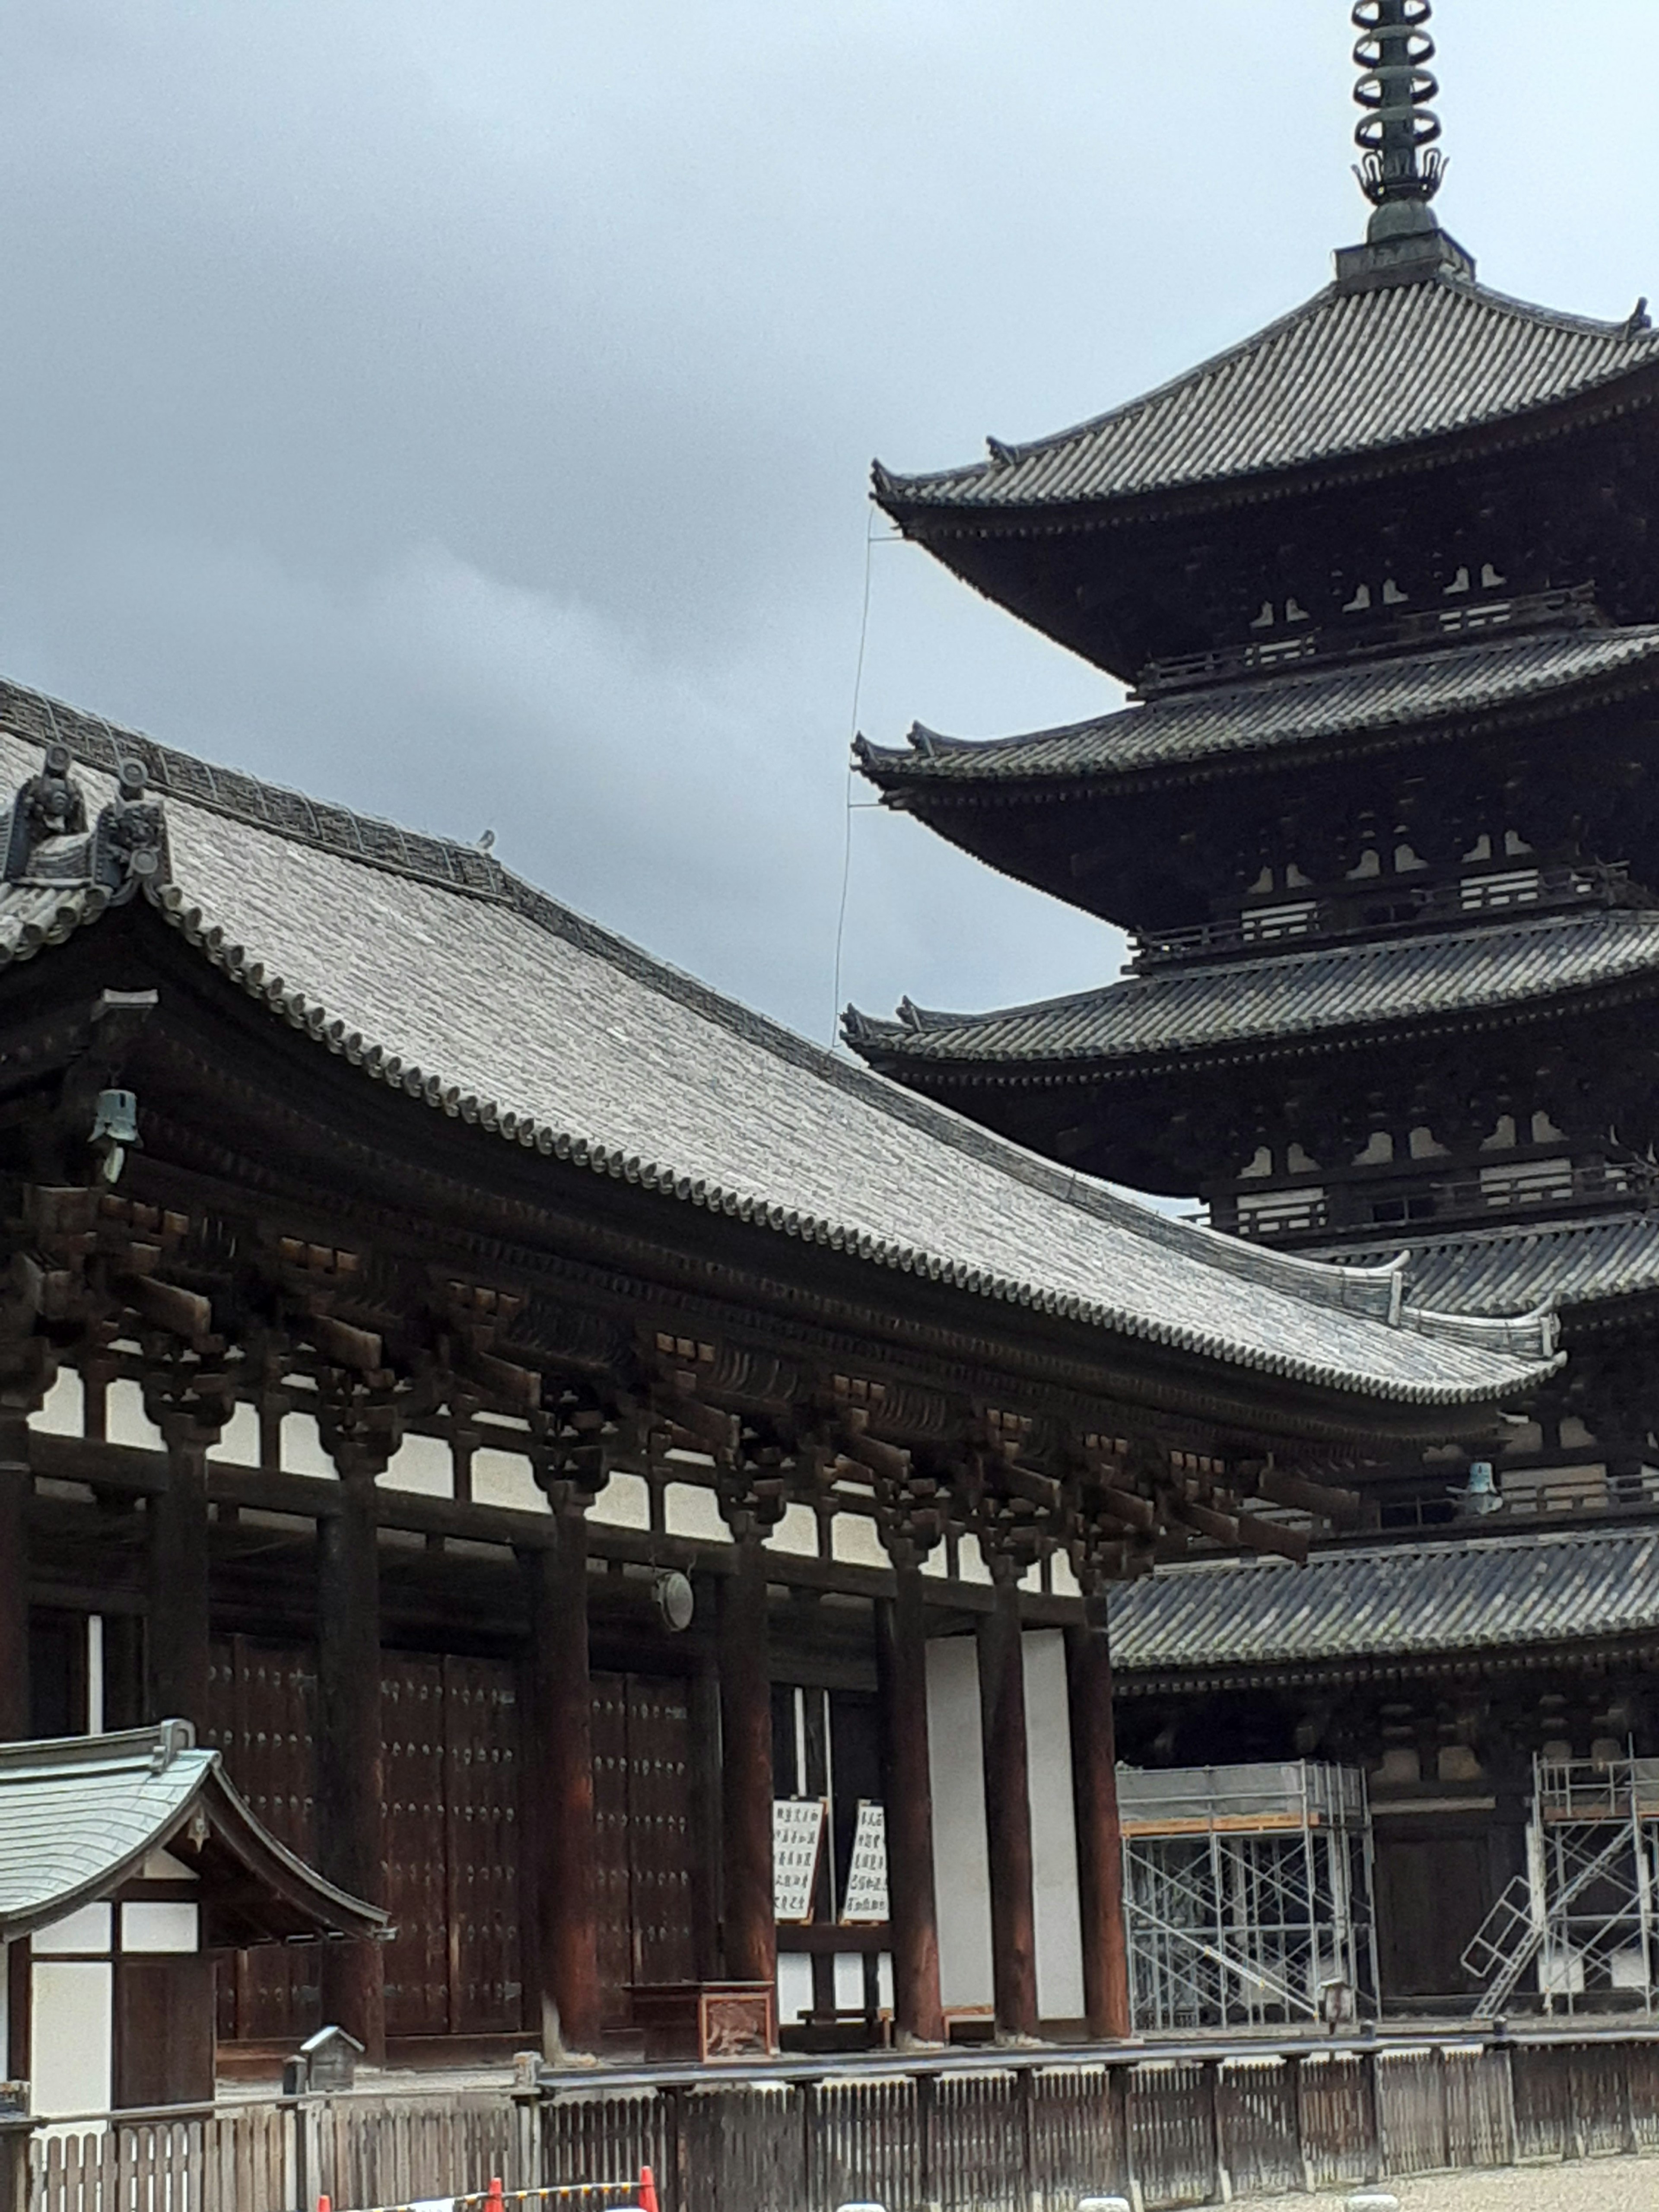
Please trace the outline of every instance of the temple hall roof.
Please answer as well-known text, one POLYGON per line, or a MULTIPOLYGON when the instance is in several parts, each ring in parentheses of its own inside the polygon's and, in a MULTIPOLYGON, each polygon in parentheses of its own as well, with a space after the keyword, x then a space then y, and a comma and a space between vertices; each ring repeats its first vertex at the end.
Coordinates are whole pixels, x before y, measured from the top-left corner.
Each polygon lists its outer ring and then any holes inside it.
MULTIPOLYGON (((784 1030, 593 925, 476 851, 398 832, 219 771, 13 687, 0 687, 0 773, 14 789, 40 771, 43 743, 65 745, 93 809, 105 801, 118 761, 135 757, 163 799, 169 872, 146 878, 143 894, 188 943, 289 1027, 379 1082, 464 1125, 456 1142, 493 1140, 636 1186, 664 1199, 987 1298, 1316 1388, 1410 1405, 1472 1404, 1523 1390, 1553 1364, 1551 1322, 1441 1321, 1401 1305, 1396 1272, 1333 1269, 1214 1238, 1073 1175, 784 1030)), ((15 960, 94 923, 109 900, 97 887, 46 889, 18 879, 3 891, 0 945, 15 960)))
POLYGON ((1101 989, 1012 1009, 963 1016, 906 1007, 898 1021, 875 1021, 852 1011, 846 1018, 848 1043, 878 1065, 1020 1070, 1030 1065, 1152 1060, 1206 1048, 1268 1047, 1279 1041, 1352 1029, 1370 1030, 1485 1010, 1541 1008, 1577 994, 1626 985, 1659 986, 1659 913, 1599 910, 1384 941, 1322 945, 1318 950, 1131 975, 1101 989))
POLYGON ((969 514, 1117 501, 1379 455, 1495 423, 1521 424, 1578 399, 1652 395, 1659 331, 1559 314, 1496 293, 1447 264, 1413 282, 1355 290, 1334 284, 1265 330, 1141 398, 1057 434, 1018 446, 993 446, 991 459, 963 468, 905 477, 876 469, 876 499, 896 520, 951 511, 969 514))
POLYGON ((1121 1687, 1169 1686, 1173 1677, 1196 1680, 1224 1670, 1396 1661, 1501 1648, 1508 1652, 1659 1633, 1659 1532, 1621 1529, 1470 1539, 1466 1530, 1437 1541, 1316 1552, 1303 1570, 1266 1560, 1169 1568, 1109 1593, 1112 1655, 1121 1687))
POLYGON ((1155 700, 1060 728, 986 742, 945 738, 918 725, 906 750, 858 745, 861 769, 885 793, 1004 785, 1018 782, 1103 782, 1196 766, 1208 768, 1293 748, 1426 734, 1536 706, 1558 714, 1659 681, 1659 626, 1539 634, 1256 679, 1155 700))

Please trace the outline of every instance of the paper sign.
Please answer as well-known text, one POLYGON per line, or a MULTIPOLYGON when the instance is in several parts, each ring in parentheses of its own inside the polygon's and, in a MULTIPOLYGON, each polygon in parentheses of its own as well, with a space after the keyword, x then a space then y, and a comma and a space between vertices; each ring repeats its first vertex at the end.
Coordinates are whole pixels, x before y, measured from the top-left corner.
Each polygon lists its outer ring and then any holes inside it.
POLYGON ((843 1925, 884 1924, 890 1917, 887 1856, 884 1805, 866 1801, 860 1801, 841 1919, 843 1925))
POLYGON ((828 1804, 822 1799, 775 1800, 773 1815, 775 1918, 781 1924, 805 1924, 813 1918, 815 1883, 828 1804))

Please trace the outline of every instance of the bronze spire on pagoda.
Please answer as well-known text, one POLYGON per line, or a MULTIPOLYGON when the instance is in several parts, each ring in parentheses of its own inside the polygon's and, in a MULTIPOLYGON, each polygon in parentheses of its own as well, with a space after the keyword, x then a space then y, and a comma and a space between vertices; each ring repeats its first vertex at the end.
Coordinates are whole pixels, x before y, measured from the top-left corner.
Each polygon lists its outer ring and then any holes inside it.
POLYGON ((1370 228, 1370 242, 1424 233, 1437 228, 1429 206, 1444 178, 1445 162, 1437 148, 1442 125, 1431 106, 1440 88, 1430 68, 1437 50, 1426 27, 1431 15, 1431 0, 1357 0, 1352 16, 1359 34, 1353 57, 1362 73, 1355 90, 1356 101, 1364 112, 1354 134, 1364 157, 1357 170, 1362 188, 1376 210, 1370 228))

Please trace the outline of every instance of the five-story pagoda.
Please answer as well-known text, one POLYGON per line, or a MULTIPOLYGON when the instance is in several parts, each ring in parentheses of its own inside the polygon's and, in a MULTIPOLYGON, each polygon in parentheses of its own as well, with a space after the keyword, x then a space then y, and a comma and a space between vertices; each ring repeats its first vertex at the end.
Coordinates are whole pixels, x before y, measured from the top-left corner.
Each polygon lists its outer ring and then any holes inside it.
MULTIPOLYGON (((915 730, 904 751, 860 744, 860 765, 887 800, 1000 870, 1129 930, 1136 948, 1128 974, 1099 991, 987 1014, 847 1015, 848 1042, 876 1067, 1082 1170, 1165 1194, 1201 1194, 1217 1229, 1316 1251, 1411 1252, 1410 1294, 1486 1312, 1562 1304, 1574 1359, 1571 1406, 1616 1471, 1638 1474, 1656 1418, 1659 1212, 1650 1211, 1659 1124, 1659 353, 1644 305, 1614 325, 1541 310, 1490 290, 1433 212, 1442 174, 1426 0, 1361 0, 1361 176, 1373 212, 1364 244, 1338 252, 1334 282, 1292 314, 1159 390, 1069 431, 937 476, 876 475, 876 499, 905 533, 1002 606, 1133 687, 1134 704, 1076 726, 978 744, 915 730)), ((1559 1453, 1567 1401, 1546 1413, 1540 1455, 1559 1453)))

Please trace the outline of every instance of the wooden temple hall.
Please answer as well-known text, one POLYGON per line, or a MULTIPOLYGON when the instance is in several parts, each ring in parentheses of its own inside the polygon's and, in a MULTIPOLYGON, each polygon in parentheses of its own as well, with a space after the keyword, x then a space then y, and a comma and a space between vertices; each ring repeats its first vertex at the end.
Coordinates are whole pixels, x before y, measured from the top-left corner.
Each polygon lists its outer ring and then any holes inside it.
MULTIPOLYGON (((1400 1267, 1328 1264, 1164 1218, 738 1008, 574 915, 478 850, 362 819, 0 687, 0 1149, 8 1235, 0 1455, 0 1711, 13 1738, 189 1721, 266 1830, 395 1933, 225 1953, 216 1978, 221 2063, 271 2063, 325 2020, 398 2057, 763 2050, 776 2038, 943 2038, 945 2005, 974 2031, 1122 2033, 1127 2020, 1105 1593, 1186 1553, 1293 1559, 1356 1516, 1378 1454, 1482 1448, 1560 1364, 1551 1320, 1442 1316, 1413 1303, 1400 1267)), ((26 2013, 14 2008, 9 2072, 27 2077, 26 2013)))
MULTIPOLYGON (((886 798, 994 864, 1134 933, 1131 971, 1083 998, 992 1014, 848 1020, 864 1066, 814 1048, 585 921, 477 848, 358 817, 0 684, 0 1180, 8 1240, 0 1326, 0 1735, 15 1741, 191 1725, 262 1836, 303 1861, 320 1941, 218 1950, 219 2065, 268 2069, 325 2021, 393 2059, 629 2058, 1128 2031, 1491 2001, 1655 2001, 1650 1914, 1591 1939, 1567 1828, 1659 1809, 1659 1536, 1651 1532, 1659 1218, 1652 1211, 1659 865, 1659 337, 1530 308, 1490 290, 1437 220, 1425 0, 1364 0, 1360 61, 1370 234, 1308 306, 1146 400, 940 477, 877 477, 881 505, 960 575, 1127 684, 1135 703, 1070 731, 862 754, 886 798), (1122 1198, 1106 1181, 1205 1200, 1202 1224, 1122 1198), (1537 1912, 1513 1900, 1549 1842, 1565 1870, 1537 1912)), ((10 1943, 8 2074, 30 2075, 27 1963, 36 1927, 10 1943)))

